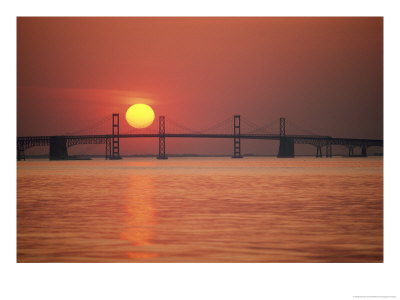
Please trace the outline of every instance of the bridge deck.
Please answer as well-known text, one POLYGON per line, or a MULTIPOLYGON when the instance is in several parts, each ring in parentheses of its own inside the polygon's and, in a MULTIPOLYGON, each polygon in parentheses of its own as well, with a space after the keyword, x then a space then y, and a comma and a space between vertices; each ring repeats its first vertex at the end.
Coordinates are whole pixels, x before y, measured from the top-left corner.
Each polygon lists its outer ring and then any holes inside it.
MULTIPOLYGON (((307 143, 311 142, 314 143, 319 141, 324 142, 328 142, 331 144, 353 144, 357 145, 362 144, 373 145, 383 146, 383 140, 371 139, 341 138, 336 138, 329 136, 303 135, 286 135, 285 138, 293 138, 295 143, 307 143)), ((166 133, 165 138, 223 138, 234 139, 234 134, 211 134, 191 133, 187 134, 171 133, 166 133)), ((242 134, 238 137, 242 139, 257 139, 280 140, 281 136, 278 134, 242 134)), ((78 135, 64 136, 65 138, 70 140, 83 139, 87 140, 90 139, 108 139, 112 138, 112 134, 106 134, 104 135, 78 135)), ((24 137, 18 137, 16 141, 25 141, 49 143, 50 136, 28 136, 24 137)), ((119 138, 159 138, 159 133, 144 134, 120 134, 119 138)))

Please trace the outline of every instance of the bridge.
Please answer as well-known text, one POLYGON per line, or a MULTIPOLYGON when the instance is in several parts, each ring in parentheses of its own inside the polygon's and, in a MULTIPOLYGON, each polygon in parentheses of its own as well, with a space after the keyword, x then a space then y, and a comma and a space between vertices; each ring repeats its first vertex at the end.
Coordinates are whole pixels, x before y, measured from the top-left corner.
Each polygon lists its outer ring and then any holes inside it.
POLYGON ((274 140, 280 141, 277 157, 282 158, 295 157, 294 144, 308 144, 314 146, 316 150, 316 157, 323 157, 322 150, 325 147, 325 157, 332 157, 332 145, 339 145, 347 148, 349 157, 354 156, 354 149, 358 147, 361 148, 361 156, 367 157, 367 148, 374 146, 383 147, 383 140, 370 139, 338 138, 330 136, 324 136, 313 134, 287 134, 287 122, 285 118, 279 118, 279 133, 270 133, 267 129, 278 122, 272 122, 264 126, 260 126, 246 119, 245 120, 246 130, 243 130, 243 123, 240 115, 235 115, 209 128, 198 131, 190 129, 171 120, 172 130, 166 131, 166 120, 165 116, 159 116, 158 130, 153 129, 141 131, 136 129, 128 128, 126 133, 120 133, 120 119, 118 113, 114 113, 111 120, 107 118, 95 124, 86 130, 86 134, 82 134, 83 130, 79 131, 79 133, 53 136, 33 136, 17 137, 17 160, 25 160, 25 151, 30 148, 37 146, 49 146, 49 160, 64 160, 68 159, 68 148, 81 144, 105 144, 105 159, 120 159, 120 139, 133 138, 159 138, 158 159, 167 159, 166 148, 166 138, 202 138, 233 139, 233 153, 232 158, 242 158, 241 147, 241 139, 274 140), (105 126, 112 129, 111 133, 107 134, 90 133, 94 128, 103 127, 105 126), (230 126, 230 133, 224 132, 221 128, 230 126), (106 124, 110 121, 111 124, 106 124))

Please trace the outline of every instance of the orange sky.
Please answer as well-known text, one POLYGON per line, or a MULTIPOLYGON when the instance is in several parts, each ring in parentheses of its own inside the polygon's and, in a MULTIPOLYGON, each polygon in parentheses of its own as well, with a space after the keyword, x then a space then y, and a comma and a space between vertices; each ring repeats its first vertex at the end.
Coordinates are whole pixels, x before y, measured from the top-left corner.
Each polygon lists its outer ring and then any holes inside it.
MULTIPOLYGON (((79 129, 114 112, 120 112, 122 117, 131 103, 144 102, 152 106, 157 118, 160 113, 178 122, 200 128, 212 125, 234 114, 240 114, 262 125, 282 116, 316 133, 342 137, 383 138, 383 18, 17 18, 17 115, 18 135, 51 135, 79 129)), ((169 148, 173 152, 206 153, 209 148, 204 140, 196 140, 191 145, 182 141, 170 141, 169 148)), ((134 147, 140 152, 153 152, 157 141, 146 141, 134 147)), ((216 153, 230 153, 231 142, 214 141, 216 153)), ((257 145, 248 146, 248 152, 262 152, 267 144, 257 145)), ((136 153, 127 144, 123 153, 136 153)))

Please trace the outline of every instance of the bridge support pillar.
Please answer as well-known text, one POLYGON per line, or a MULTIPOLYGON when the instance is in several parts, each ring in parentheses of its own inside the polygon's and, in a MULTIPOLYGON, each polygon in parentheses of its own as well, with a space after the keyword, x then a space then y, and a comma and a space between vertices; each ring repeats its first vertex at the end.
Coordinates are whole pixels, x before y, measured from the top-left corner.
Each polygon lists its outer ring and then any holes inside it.
POLYGON ((65 136, 53 136, 51 137, 50 138, 50 146, 49 159, 52 160, 67 160, 68 158, 68 154, 67 149, 66 140, 65 136))
POLYGON ((294 139, 290 137, 280 137, 280 142, 278 156, 276 157, 281 158, 292 158, 295 156, 294 153, 294 139))
POLYGON ((349 151, 349 157, 355 156, 354 155, 354 150, 353 146, 350 146, 348 147, 349 151))
POLYGON ((20 146, 18 143, 17 146, 17 159, 18 161, 23 160, 25 161, 25 152, 23 146, 20 146))
POLYGON ((159 154, 157 158, 158 159, 168 159, 168 158, 165 153, 165 116, 160 116, 159 119, 159 154))
POLYGON ((111 139, 109 138, 105 138, 105 160, 110 159, 111 159, 111 139))
POLYGON ((317 150, 316 155, 317 159, 318 157, 322 157, 322 146, 321 145, 317 145, 317 150))
POLYGON ((240 130, 240 115, 234 115, 234 153, 232 157, 233 158, 241 158, 244 156, 241 156, 241 149, 240 130))
POLYGON ((331 144, 327 144, 326 147, 326 155, 327 159, 328 157, 332 157, 332 146, 331 144))
POLYGON ((361 149, 362 151, 362 155, 363 157, 367 157, 367 148, 364 144, 361 149))

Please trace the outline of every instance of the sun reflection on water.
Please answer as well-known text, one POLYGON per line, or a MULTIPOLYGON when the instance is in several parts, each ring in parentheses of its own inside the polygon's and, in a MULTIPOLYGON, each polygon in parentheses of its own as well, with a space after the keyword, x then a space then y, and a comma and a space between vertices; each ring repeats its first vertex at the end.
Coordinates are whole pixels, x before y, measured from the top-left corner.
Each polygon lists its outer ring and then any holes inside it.
POLYGON ((126 198, 126 204, 124 208, 125 213, 124 224, 124 229, 121 233, 121 238, 130 242, 136 251, 132 251, 126 254, 131 258, 150 258, 158 256, 158 254, 153 252, 149 252, 148 249, 153 243, 155 236, 154 228, 157 224, 156 214, 154 204, 154 191, 153 180, 151 177, 141 176, 132 176, 129 181, 129 185, 125 196, 126 198))

